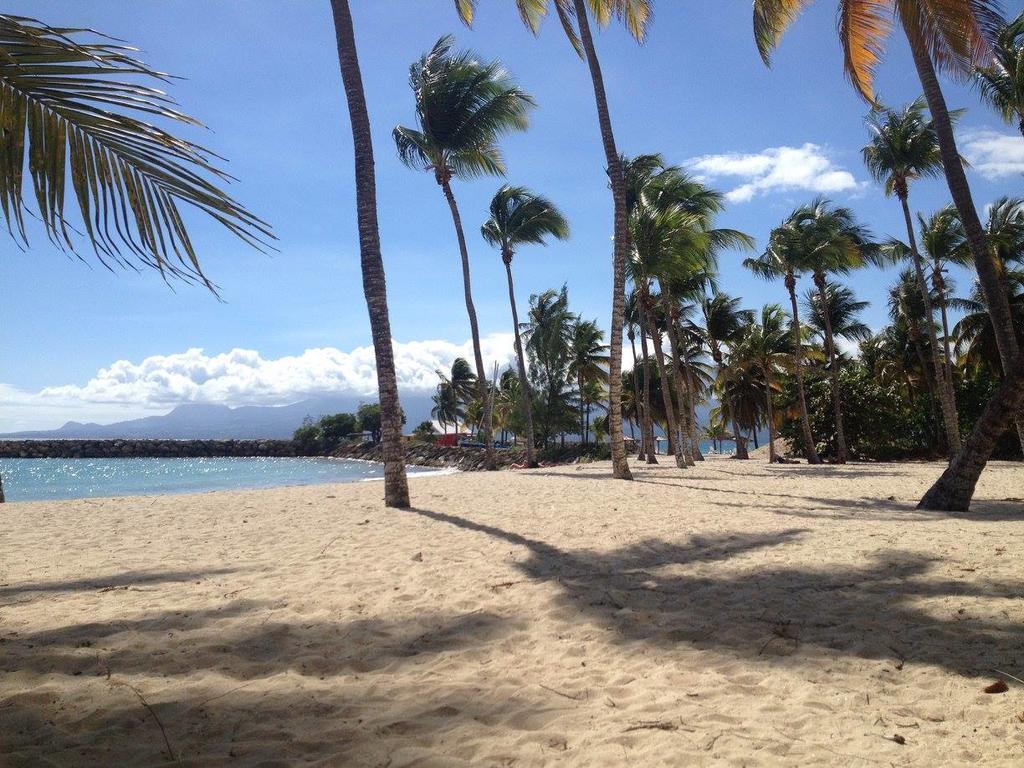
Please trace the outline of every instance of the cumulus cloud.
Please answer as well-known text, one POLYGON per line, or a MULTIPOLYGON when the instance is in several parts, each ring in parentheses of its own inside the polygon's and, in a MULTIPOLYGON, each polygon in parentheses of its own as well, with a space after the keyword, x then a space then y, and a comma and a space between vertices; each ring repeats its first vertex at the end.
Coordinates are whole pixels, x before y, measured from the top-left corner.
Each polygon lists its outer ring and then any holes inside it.
POLYGON ((1009 134, 987 129, 962 131, 960 138, 961 151, 973 169, 989 180, 993 180, 1017 174, 1024 174, 1024 138, 1016 134, 1009 134))
POLYGON ((807 143, 800 147, 773 147, 754 154, 733 153, 706 155, 691 159, 688 164, 693 171, 708 180, 725 179, 741 181, 739 185, 728 192, 726 198, 732 202, 746 202, 758 195, 776 191, 803 190, 825 194, 856 190, 862 186, 850 172, 836 166, 820 145, 807 143))
MULTIPOLYGON (((118 418, 160 412, 182 403, 211 403, 231 406, 252 405, 281 405, 323 395, 352 395, 371 398, 376 392, 376 371, 372 345, 344 352, 334 348, 309 349, 298 355, 267 359, 255 350, 238 349, 211 355, 198 347, 174 354, 152 356, 137 362, 121 359, 102 369, 86 383, 51 386, 33 393, 0 384, 0 405, 9 418, 0 419, 0 431, 21 430, 71 414, 75 420, 104 420, 108 413, 118 418)), ((398 386, 404 392, 427 392, 433 390, 438 380, 435 370, 449 368, 456 356, 472 360, 471 341, 458 344, 443 340, 394 342, 398 386)), ((485 365, 489 371, 495 362, 503 369, 515 359, 512 333, 494 333, 481 339, 485 365)))

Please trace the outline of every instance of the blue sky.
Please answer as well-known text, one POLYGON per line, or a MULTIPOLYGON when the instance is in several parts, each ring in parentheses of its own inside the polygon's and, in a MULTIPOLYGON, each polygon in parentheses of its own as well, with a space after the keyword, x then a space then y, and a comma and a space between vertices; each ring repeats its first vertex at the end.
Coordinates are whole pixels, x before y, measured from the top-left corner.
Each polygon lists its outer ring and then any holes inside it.
MULTIPOLYGON (((361 291, 353 202, 351 147, 328 2, 65 2, 8 0, 7 12, 31 15, 58 26, 89 26, 133 43, 153 67, 181 76, 170 93, 211 129, 184 133, 229 159, 233 195, 274 225, 280 252, 270 257, 254 252, 197 216, 190 220, 206 271, 222 289, 223 303, 197 288, 180 285, 171 290, 154 274, 115 273, 67 259, 36 232, 29 252, 0 239, 0 430, 56 426, 69 418, 111 420, 160 411, 186 399, 240 404, 290 402, 323 390, 373 391, 368 321, 361 291)), ((456 243, 446 205, 432 177, 403 168, 395 156, 390 130, 413 119, 407 65, 447 32, 485 58, 499 58, 538 102, 530 131, 503 141, 511 181, 540 191, 560 204, 573 226, 570 242, 520 252, 514 265, 521 306, 531 293, 568 283, 574 309, 607 325, 609 316, 611 207, 588 73, 553 22, 535 39, 522 27, 509 2, 483 2, 473 31, 459 25, 450 0, 352 0, 375 145, 383 247, 400 369, 407 390, 428 388, 433 368, 469 348, 456 243)), ((734 200, 720 223, 749 232, 762 246, 767 234, 792 208, 822 191, 853 208, 877 235, 902 234, 899 207, 868 182, 860 160, 866 108, 843 78, 832 3, 822 0, 804 14, 783 41, 770 70, 763 65, 752 42, 749 0, 704 3, 661 0, 644 47, 613 26, 597 37, 619 149, 625 153, 660 152, 672 162, 689 163, 734 200)), ((946 83, 949 104, 970 109, 961 124, 962 150, 976 159, 970 177, 979 209, 998 195, 1020 193, 1024 143, 966 88, 946 83)), ((476 304, 490 359, 507 358, 510 321, 501 259, 477 234, 489 199, 500 183, 496 178, 454 183, 469 237, 476 304)), ((893 37, 877 81, 886 102, 900 105, 920 92, 903 38, 893 37)), ((782 286, 757 282, 740 267, 741 254, 722 257, 721 287, 755 305, 785 299, 782 286)), ((858 295, 873 302, 865 320, 875 328, 885 324, 885 289, 895 275, 873 270, 849 279, 858 295)), ((943 182, 922 181, 912 188, 912 206, 927 213, 947 202, 943 182)), ((1012 15, 1024 8, 1020 1, 1005 3, 1012 15)))

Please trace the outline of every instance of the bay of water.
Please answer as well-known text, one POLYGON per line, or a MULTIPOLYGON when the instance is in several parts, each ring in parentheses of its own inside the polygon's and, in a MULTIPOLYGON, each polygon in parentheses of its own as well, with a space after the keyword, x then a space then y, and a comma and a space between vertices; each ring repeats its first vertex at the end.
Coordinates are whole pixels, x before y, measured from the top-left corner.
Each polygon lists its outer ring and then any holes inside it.
MULTIPOLYGON (((155 495, 332 483, 383 479, 383 464, 368 462, 319 458, 228 457, 224 458, 4 459, 0 459, 0 470, 8 502, 118 496, 155 495)), ((409 474, 435 473, 439 471, 410 466, 409 474)))

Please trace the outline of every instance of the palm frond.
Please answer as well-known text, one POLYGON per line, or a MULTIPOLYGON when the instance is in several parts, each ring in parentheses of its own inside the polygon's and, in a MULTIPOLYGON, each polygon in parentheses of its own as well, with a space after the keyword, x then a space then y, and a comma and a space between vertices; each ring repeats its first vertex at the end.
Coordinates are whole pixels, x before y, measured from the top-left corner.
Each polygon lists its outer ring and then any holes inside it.
POLYGON ((263 250, 274 237, 268 224, 240 205, 209 179, 227 182, 232 178, 216 166, 217 155, 142 119, 142 114, 194 127, 201 124, 179 111, 168 95, 145 81, 170 79, 130 55, 134 50, 90 30, 57 28, 29 18, 0 14, 0 133, 5 151, 0 156, 0 202, 9 231, 25 244, 24 169, 27 165, 40 220, 53 244, 77 255, 71 234, 75 229, 65 214, 68 176, 85 234, 101 264, 152 268, 164 275, 213 286, 204 274, 180 210, 182 203, 201 210, 248 244, 263 250))
POLYGON ((875 104, 873 85, 875 70, 883 55, 883 43, 890 30, 891 0, 839 0, 839 33, 844 51, 844 70, 851 82, 864 99, 875 104))
POLYGON ((771 52, 776 48, 784 33, 806 7, 810 5, 813 0, 753 0, 753 25, 755 42, 758 50, 765 64, 770 65, 771 52))

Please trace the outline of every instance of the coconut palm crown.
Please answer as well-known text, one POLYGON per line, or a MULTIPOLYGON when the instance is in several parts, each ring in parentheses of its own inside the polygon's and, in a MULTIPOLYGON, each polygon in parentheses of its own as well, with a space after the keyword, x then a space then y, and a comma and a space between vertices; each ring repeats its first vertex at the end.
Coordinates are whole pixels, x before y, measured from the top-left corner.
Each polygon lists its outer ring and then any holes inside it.
POLYGON ((400 159, 410 168, 433 172, 440 185, 453 178, 473 178, 485 175, 504 175, 506 168, 496 140, 509 132, 525 130, 528 126, 528 113, 533 104, 532 98, 516 86, 499 62, 479 62, 471 51, 453 52, 454 38, 444 35, 433 48, 410 67, 409 84, 415 95, 417 128, 398 126, 392 131, 400 159))
POLYGON ((486 242, 501 249, 503 259, 511 260, 517 247, 524 244, 545 245, 549 236, 563 241, 569 237, 569 224, 563 215, 551 201, 520 186, 503 185, 493 197, 489 207, 490 216, 481 228, 481 234, 486 242))
MULTIPOLYGON (((882 185, 886 196, 896 195, 901 200, 907 196, 909 182, 919 178, 939 178, 943 173, 942 161, 936 132, 933 123, 926 115, 927 104, 922 97, 906 105, 902 110, 882 109, 873 110, 866 121, 871 135, 871 140, 862 150, 863 161, 872 178, 882 185)), ((952 112, 950 117, 956 120, 962 112, 952 112)))
POLYGON ((982 96, 1003 118, 1009 124, 1016 123, 1020 131, 1024 134, 1024 12, 999 29, 993 49, 993 59, 990 65, 981 67, 976 70, 976 81, 980 88, 982 96))

